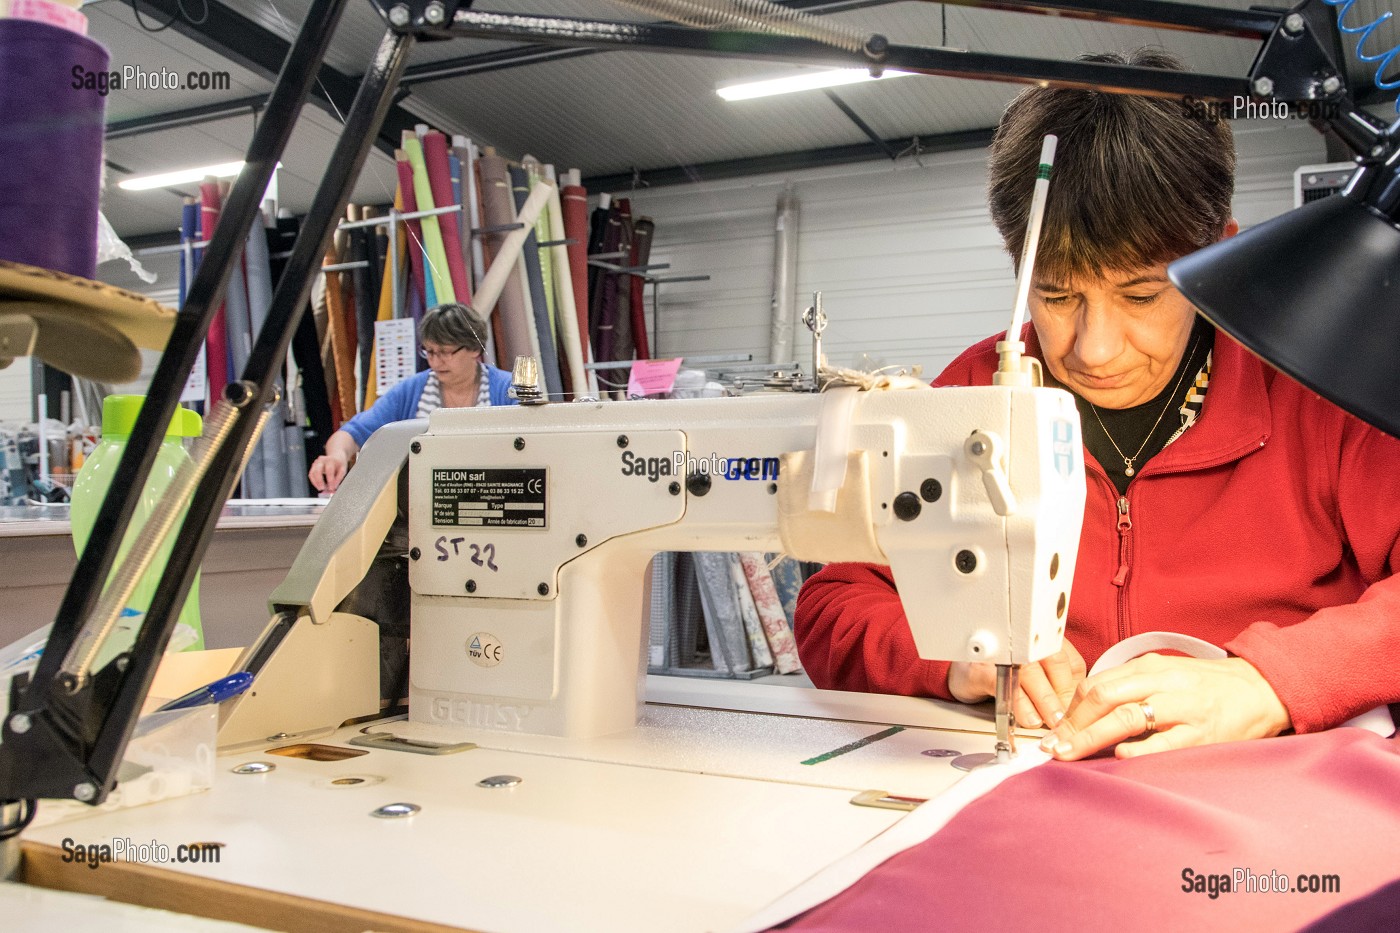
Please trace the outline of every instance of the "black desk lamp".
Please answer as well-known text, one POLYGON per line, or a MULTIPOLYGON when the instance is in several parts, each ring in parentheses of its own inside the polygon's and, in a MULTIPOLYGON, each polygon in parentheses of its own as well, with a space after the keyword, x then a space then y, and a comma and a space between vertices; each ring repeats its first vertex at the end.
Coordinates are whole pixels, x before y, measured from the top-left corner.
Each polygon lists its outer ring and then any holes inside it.
POLYGON ((1400 186, 1400 122, 1385 130, 1364 114, 1352 109, 1331 121, 1363 160, 1343 192, 1308 204, 1176 261, 1168 269, 1170 279, 1205 316, 1256 354, 1332 402, 1391 435, 1400 436, 1400 186))

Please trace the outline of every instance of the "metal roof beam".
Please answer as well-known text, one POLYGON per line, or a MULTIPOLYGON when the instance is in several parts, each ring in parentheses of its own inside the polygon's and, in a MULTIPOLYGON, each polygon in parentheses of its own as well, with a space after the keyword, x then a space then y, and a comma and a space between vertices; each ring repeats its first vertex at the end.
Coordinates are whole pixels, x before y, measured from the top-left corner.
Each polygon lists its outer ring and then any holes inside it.
MULTIPOLYGON (((529 44, 415 65, 408 68, 402 82, 403 86, 427 83, 471 75, 591 55, 608 50, 597 48, 563 48, 540 44, 529 44)), ((818 16, 897 3, 904 0, 776 0, 781 6, 818 16)))
POLYGON ((656 187, 799 170, 890 158, 889 151, 894 151, 896 157, 983 148, 991 143, 994 127, 923 136, 888 139, 880 142, 866 142, 792 152, 646 170, 634 170, 624 173, 586 177, 583 182, 590 192, 624 192, 637 186, 656 187))
MULTIPOLYGON (((140 0, 143 8, 158 14, 162 22, 169 22, 172 29, 219 55, 271 81, 280 73, 291 45, 288 41, 216 0, 206 0, 207 15, 195 25, 185 17, 180 0, 140 0)), ((350 77, 323 63, 310 99, 340 121, 348 111, 361 81, 361 77, 350 77)), ((386 117, 375 144, 391 156, 399 144, 402 131, 412 129, 420 120, 397 103, 407 92, 400 92, 386 117)))
POLYGON ((256 114, 266 104, 267 94, 261 94, 229 101, 106 123, 104 137, 108 141, 155 131, 185 127, 251 113, 256 114))

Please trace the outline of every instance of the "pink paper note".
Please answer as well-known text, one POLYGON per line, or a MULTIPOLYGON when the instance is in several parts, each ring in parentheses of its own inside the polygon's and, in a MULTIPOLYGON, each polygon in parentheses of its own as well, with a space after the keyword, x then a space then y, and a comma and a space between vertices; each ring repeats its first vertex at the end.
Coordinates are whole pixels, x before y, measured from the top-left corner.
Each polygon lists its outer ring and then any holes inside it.
POLYGON ((635 360, 632 365, 628 386, 628 396, 644 396, 665 394, 672 390, 682 358, 661 360, 635 360))

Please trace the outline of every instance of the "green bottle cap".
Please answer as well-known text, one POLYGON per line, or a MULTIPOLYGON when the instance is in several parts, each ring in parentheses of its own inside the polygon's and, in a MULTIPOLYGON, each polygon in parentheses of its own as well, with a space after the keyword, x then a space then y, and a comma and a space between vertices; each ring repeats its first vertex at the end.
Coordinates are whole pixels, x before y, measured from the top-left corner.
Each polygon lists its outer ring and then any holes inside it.
MULTIPOLYGON (((102 433, 104 437, 130 436, 146 397, 135 395, 110 395, 103 400, 102 433)), ((196 437, 202 435, 202 420, 199 414, 189 409, 177 408, 165 436, 196 437)))

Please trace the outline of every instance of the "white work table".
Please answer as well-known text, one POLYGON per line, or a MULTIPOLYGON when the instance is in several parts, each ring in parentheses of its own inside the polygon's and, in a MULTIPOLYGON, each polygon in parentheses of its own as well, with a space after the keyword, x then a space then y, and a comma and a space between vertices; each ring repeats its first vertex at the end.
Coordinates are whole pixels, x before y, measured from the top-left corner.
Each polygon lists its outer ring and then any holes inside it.
POLYGON ((475 749, 439 756, 353 747, 348 740, 366 731, 415 732, 407 722, 343 727, 317 744, 366 753, 335 762, 269 755, 281 742, 218 757, 214 788, 204 793, 36 828, 24 834, 28 879, 35 883, 279 929, 547 931, 720 931, 733 926, 900 820, 903 811, 852 805, 858 792, 878 790, 905 797, 931 797, 961 778, 950 753, 990 752, 993 741, 985 712, 911 698, 844 695, 796 687, 704 682, 650 677, 648 702, 637 729, 586 741, 477 731, 475 749), (171 846, 194 841, 223 843, 219 864, 148 866, 105 864, 96 869, 62 862, 64 838, 83 845, 122 838, 171 846), (768 706, 783 713, 706 709, 670 703, 700 693, 727 694, 735 707, 768 706), (373 818, 370 811, 390 803, 415 803, 422 810, 401 820, 373 818), (251 761, 274 763, 275 771, 257 775, 234 774, 233 768, 251 761), (515 787, 487 788, 477 782, 501 774, 520 778, 515 787))

